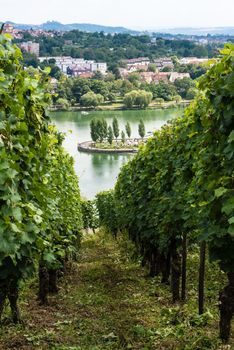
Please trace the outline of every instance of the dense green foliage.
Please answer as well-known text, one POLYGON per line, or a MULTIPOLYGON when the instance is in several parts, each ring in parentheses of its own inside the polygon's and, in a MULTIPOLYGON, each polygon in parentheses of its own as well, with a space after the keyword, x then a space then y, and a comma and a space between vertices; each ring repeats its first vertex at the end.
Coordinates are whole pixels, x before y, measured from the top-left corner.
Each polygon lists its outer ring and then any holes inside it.
POLYGON ((103 118, 99 119, 95 118, 93 118, 90 123, 90 132, 92 140, 95 142, 100 141, 98 142, 103 142, 108 136, 108 126, 106 120, 103 118))
POLYGON ((113 133, 116 139, 116 141, 119 136, 119 125, 118 121, 116 117, 114 117, 112 124, 113 129, 113 133))
POLYGON ((82 106, 89 107, 95 107, 99 105, 103 102, 104 102, 104 97, 100 94, 95 94, 95 93, 91 91, 81 96, 80 102, 82 106))
MULTIPOLYGON (((39 260, 45 266, 51 268, 58 268, 61 264, 61 260, 73 253, 79 240, 82 224, 78 181, 73 169, 73 160, 65 152, 62 147, 63 136, 56 131, 54 127, 49 125, 50 120, 45 111, 49 101, 46 85, 48 78, 46 72, 39 73, 35 70, 24 70, 20 64, 21 52, 17 47, 12 45, 10 39, 4 36, 0 36, 0 160, 0 202, 1 206, 0 215, 0 286, 1 290, 0 301, 0 315, 2 311, 2 305, 8 293, 13 293, 17 300, 17 288, 19 280, 32 275, 39 260)), ((15 308, 14 320, 17 321, 17 312, 15 308)))
POLYGON ((37 38, 32 37, 26 32, 27 37, 17 41, 33 40, 39 42, 40 46, 40 56, 57 56, 62 55, 83 58, 89 60, 103 61, 107 62, 113 71, 121 59, 128 59, 145 56, 152 58, 167 56, 170 51, 170 56, 175 55, 179 57, 189 56, 206 57, 206 56, 213 57, 217 52, 217 44, 200 45, 192 41, 186 40, 172 40, 160 38, 158 37, 155 42, 151 42, 151 37, 147 35, 141 35, 135 36, 128 34, 124 34, 106 35, 102 32, 98 33, 90 33, 73 30, 62 35, 57 35, 53 37, 49 37, 41 36, 37 38))
POLYGON ((89 200, 82 200, 81 202, 81 206, 83 222, 83 228, 87 230, 91 228, 94 232, 96 228, 97 228, 99 223, 97 210, 96 206, 95 201, 89 200))
POLYGON ((111 125, 110 127, 109 125, 108 130, 107 139, 109 144, 111 145, 113 141, 114 136, 113 133, 111 125))
POLYGON ((114 195, 114 191, 110 190, 111 191, 105 191, 101 192, 96 195, 96 203, 99 215, 99 226, 103 226, 104 227, 108 230, 113 233, 114 236, 116 236, 118 228, 117 217, 115 201, 114 195))
MULTIPOLYGON (((229 319, 229 331, 230 329, 230 319, 234 311, 229 289, 233 287, 234 262, 233 257, 234 242, 233 237, 234 228, 233 219, 234 210, 233 193, 233 176, 234 172, 233 163, 233 139, 234 127, 233 123, 234 107, 233 90, 234 78, 234 46, 227 46, 222 52, 223 57, 218 63, 211 67, 205 76, 199 81, 200 94, 195 101, 186 111, 183 117, 172 121, 155 134, 139 152, 133 160, 123 167, 118 179, 115 190, 115 198, 117 207, 119 228, 127 229, 132 239, 145 259, 157 270, 157 264, 165 265, 168 255, 171 256, 173 300, 179 299, 180 258, 179 253, 184 238, 187 234, 190 243, 194 242, 205 241, 209 247, 210 258, 218 261, 222 270, 228 273, 229 285, 221 294, 221 337, 226 340, 229 334, 225 325, 225 318, 229 319)), ((161 269, 163 276, 165 278, 165 269, 161 269)))
POLYGON ((139 80, 139 76, 136 72, 137 80, 131 82, 131 75, 129 75, 129 79, 120 79, 114 80, 112 77, 109 81, 109 75, 106 76, 104 80, 80 78, 69 78, 61 77, 56 88, 56 95, 53 96, 53 100, 57 105, 58 99, 63 98, 69 101, 70 104, 79 103, 83 104, 85 106, 94 107, 103 103, 103 98, 105 102, 123 101, 126 107, 131 108, 134 106, 140 108, 144 108, 148 106, 152 99, 163 98, 163 100, 168 101, 174 100, 176 95, 187 99, 191 99, 191 89, 194 89, 195 83, 192 79, 188 78, 176 80, 175 83, 160 81, 157 85, 155 82, 149 83, 144 83, 139 80))
POLYGON ((152 96, 153 97, 151 92, 149 92, 142 90, 134 90, 124 95, 124 105, 125 103, 126 107, 131 108, 134 106, 140 107, 141 108, 145 108, 149 105, 152 100, 152 96))
POLYGON ((139 124, 138 127, 138 132, 141 138, 143 139, 145 135, 145 126, 143 120, 141 119, 139 124))
POLYGON ((129 139, 131 136, 131 127, 128 121, 127 124, 125 126, 126 133, 129 139))

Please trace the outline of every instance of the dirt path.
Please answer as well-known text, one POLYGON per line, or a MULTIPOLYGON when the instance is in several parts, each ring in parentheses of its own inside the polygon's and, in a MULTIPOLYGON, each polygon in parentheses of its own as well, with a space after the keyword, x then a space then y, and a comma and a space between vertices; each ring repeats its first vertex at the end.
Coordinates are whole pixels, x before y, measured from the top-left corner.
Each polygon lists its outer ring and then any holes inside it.
POLYGON ((14 326, 10 324, 0 330, 0 350, 12 349, 23 350, 41 349, 64 350, 115 350, 125 349, 140 350, 181 349, 217 349, 217 340, 211 339, 209 343, 209 332, 217 332, 214 326, 207 327, 204 334, 202 322, 196 326, 188 321, 193 316, 188 306, 171 306, 169 287, 160 285, 159 280, 148 278, 146 272, 139 266, 139 262, 133 263, 125 254, 126 250, 123 242, 116 242, 100 235, 94 236, 90 235, 83 243, 78 263, 73 264, 71 271, 61 279, 59 295, 49 297, 49 305, 45 307, 39 306, 36 297, 36 280, 26 287, 21 302, 22 317, 25 325, 14 326), (185 345, 188 340, 190 345, 185 345), (206 342, 202 346, 204 338, 206 342))

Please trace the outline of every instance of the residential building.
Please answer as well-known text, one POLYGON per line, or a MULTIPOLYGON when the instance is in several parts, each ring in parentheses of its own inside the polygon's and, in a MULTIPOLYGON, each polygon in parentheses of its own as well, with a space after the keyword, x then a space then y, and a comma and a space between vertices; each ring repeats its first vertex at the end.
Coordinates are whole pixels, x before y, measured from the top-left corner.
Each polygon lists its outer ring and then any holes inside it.
POLYGON ((102 73, 102 74, 106 74, 107 68, 107 64, 103 62, 93 62, 90 64, 91 72, 96 72, 98 71, 102 73))
POLYGON ((76 77, 91 78, 93 75, 89 68, 84 67, 80 67, 76 65, 72 65, 74 66, 69 66, 66 73, 71 76, 76 77))
POLYGON ((180 79, 186 78, 190 78, 190 74, 189 73, 185 73, 171 72, 170 75, 169 81, 173 83, 174 83, 175 80, 180 79))
POLYGON ((19 44, 19 47, 23 50, 30 53, 35 54, 38 58, 39 54, 39 50, 40 48, 39 43, 31 42, 33 41, 27 41, 29 42, 24 42, 19 44))
POLYGON ((54 60, 56 65, 60 68, 63 73, 76 76, 80 76, 80 75, 85 73, 86 74, 91 73, 89 75, 93 76, 93 73, 98 71, 102 73, 102 74, 106 74, 107 68, 107 64, 104 62, 96 62, 92 60, 85 60, 82 58, 73 58, 69 56, 56 56, 54 57, 39 57, 40 62, 42 62, 46 60, 48 61, 52 59, 54 60))
POLYGON ((127 65, 127 67, 132 66, 130 67, 135 66, 143 66, 147 65, 147 67, 150 63, 150 59, 147 57, 141 57, 137 58, 124 60, 122 60, 122 64, 123 63, 127 65))
POLYGON ((9 23, 6 23, 5 25, 4 23, 3 34, 10 34, 13 38, 20 39, 23 37, 21 33, 20 34, 19 30, 15 29, 13 25, 9 23))
POLYGON ((161 81, 168 82, 171 74, 173 72, 157 72, 159 73, 155 73, 153 81, 156 83, 161 81))
POLYGON ((173 69, 174 67, 174 65, 171 58, 165 57, 164 58, 160 58, 156 59, 153 61, 156 66, 159 70, 161 70, 166 67, 171 68, 169 69, 173 69))
POLYGON ((180 65, 181 64, 200 64, 207 63, 209 59, 208 58, 204 58, 190 57, 185 57, 179 60, 180 65))

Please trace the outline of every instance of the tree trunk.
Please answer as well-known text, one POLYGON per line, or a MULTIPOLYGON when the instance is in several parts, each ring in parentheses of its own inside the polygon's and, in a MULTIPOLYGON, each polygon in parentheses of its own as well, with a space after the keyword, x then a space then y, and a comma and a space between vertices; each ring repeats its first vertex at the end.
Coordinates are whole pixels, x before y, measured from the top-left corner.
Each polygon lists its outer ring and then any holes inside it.
POLYGON ((150 267, 150 271, 149 273, 150 277, 154 277, 159 273, 158 268, 157 260, 158 256, 157 251, 152 249, 151 250, 150 267))
POLYGON ((231 322, 234 312, 234 273, 232 272, 227 274, 229 282, 228 286, 227 286, 220 292, 220 296, 219 299, 221 304, 220 305, 220 336, 223 341, 226 342, 228 341, 230 336, 231 322))
POLYGON ((8 288, 8 297, 10 304, 12 315, 13 322, 15 323, 15 324, 20 322, 20 314, 17 303, 18 301, 18 282, 16 281, 11 281, 8 288))
POLYGON ((9 299, 12 316, 12 319, 15 324, 19 322, 20 322, 20 314, 17 303, 18 299, 18 281, 16 280, 11 280, 9 281, 0 283, 0 322, 2 315, 6 299, 7 298, 9 299))
POLYGON ((49 292, 54 293, 58 293, 57 280, 57 269, 48 269, 49 281, 49 292))
POLYGON ((1 283, 0 284, 0 323, 1 321, 1 320, 4 308, 5 302, 7 295, 7 290, 5 284, 1 283))
POLYGON ((186 297, 186 285, 187 261, 187 234, 185 233, 183 234, 182 247, 182 280, 181 293, 181 297, 182 301, 185 301, 186 297))
POLYGON ((141 252, 140 253, 142 256, 141 266, 144 267, 146 266, 150 259, 149 258, 149 250, 145 248, 142 248, 141 252))
POLYGON ((205 268, 206 250, 206 242, 202 242, 200 246, 200 257, 199 276, 199 313, 200 315, 203 314, 204 310, 204 290, 205 272, 205 268))
POLYGON ((39 300, 40 300, 42 304, 47 304, 48 302, 47 296, 49 291, 49 277, 48 272, 46 267, 42 265, 39 265, 39 300))
POLYGON ((170 282, 169 284, 170 271, 171 263, 170 265, 171 260, 170 253, 168 253, 166 257, 163 257, 162 265, 161 269, 162 273, 162 278, 161 283, 168 284, 169 286, 170 282))
POLYGON ((176 302, 180 300, 180 286, 181 266, 181 257, 177 250, 176 246, 174 246, 172 247, 171 266, 171 285, 173 302, 176 302))
POLYGON ((149 275, 150 277, 154 277, 155 275, 155 258, 154 253, 151 253, 150 260, 150 266, 149 275))

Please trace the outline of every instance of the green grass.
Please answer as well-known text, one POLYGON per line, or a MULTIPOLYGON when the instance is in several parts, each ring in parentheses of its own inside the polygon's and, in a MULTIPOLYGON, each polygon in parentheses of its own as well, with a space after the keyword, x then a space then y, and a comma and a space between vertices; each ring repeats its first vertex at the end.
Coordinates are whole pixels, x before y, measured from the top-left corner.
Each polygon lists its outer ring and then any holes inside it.
MULTIPOLYGON (((0 329, 0 349, 6 350, 10 349, 29 350, 33 349, 74 350, 118 350, 122 349, 143 350, 153 350, 172 349, 179 350, 200 349, 229 349, 221 346, 218 337, 218 310, 217 303, 218 291, 225 282, 225 276, 221 273, 216 265, 208 265, 206 276, 206 313, 202 316, 197 316, 197 286, 193 283, 197 281, 198 267, 198 253, 195 247, 189 256, 188 265, 189 272, 188 285, 188 303, 172 305, 169 287, 161 285, 158 278, 149 278, 146 271, 141 268, 133 247, 131 243, 124 239, 120 239, 116 242, 109 237, 100 233, 95 236, 89 234, 84 241, 78 262, 72 264, 69 272, 60 281, 60 290, 58 296, 50 296, 49 305, 44 307, 38 305, 36 298, 36 281, 32 281, 25 286, 21 300, 22 317, 25 324, 15 326, 11 324, 5 325, 0 329)), ((234 344, 233 339, 230 346, 234 344)))

